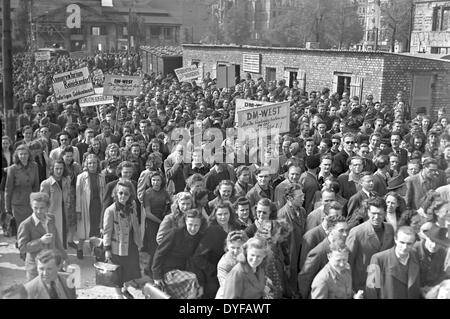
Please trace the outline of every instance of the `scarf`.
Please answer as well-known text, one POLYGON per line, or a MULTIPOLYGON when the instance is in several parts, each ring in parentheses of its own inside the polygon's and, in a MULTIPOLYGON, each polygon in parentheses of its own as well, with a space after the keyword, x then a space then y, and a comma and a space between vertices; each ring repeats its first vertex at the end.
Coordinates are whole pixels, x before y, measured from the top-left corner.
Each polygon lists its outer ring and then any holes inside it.
POLYGON ((133 208, 132 204, 128 204, 124 205, 118 202, 116 202, 115 205, 117 211, 119 211, 120 216, 123 218, 129 217, 133 212, 133 208))

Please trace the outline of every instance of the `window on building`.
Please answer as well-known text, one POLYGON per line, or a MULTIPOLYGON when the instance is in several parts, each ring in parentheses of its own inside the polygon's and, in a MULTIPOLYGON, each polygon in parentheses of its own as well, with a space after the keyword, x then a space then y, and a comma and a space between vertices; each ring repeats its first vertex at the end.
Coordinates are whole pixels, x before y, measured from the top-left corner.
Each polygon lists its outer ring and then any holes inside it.
POLYGON ((93 27, 91 28, 92 32, 92 35, 95 36, 107 35, 106 27, 104 26, 100 26, 98 27, 93 27))
POLYGON ((171 39, 173 35, 173 29, 171 28, 164 28, 164 38, 167 39, 171 39))
POLYGON ((122 35, 124 36, 128 36, 128 27, 127 26, 123 26, 122 29, 122 35))
POLYGON ((97 36, 101 35, 100 34, 100 27, 92 27, 92 35, 97 36))
POLYGON ((440 28, 441 9, 440 7, 439 7, 435 7, 433 10, 433 16, 432 27, 432 31, 438 31, 440 28))
POLYGON ((161 33, 161 27, 152 27, 150 28, 151 36, 159 36, 161 33))
POLYGON ((445 7, 444 9, 443 7, 442 18, 442 24, 441 31, 450 31, 450 7, 445 7))
POLYGON ((432 31, 450 31, 450 7, 434 7, 433 12, 432 31))

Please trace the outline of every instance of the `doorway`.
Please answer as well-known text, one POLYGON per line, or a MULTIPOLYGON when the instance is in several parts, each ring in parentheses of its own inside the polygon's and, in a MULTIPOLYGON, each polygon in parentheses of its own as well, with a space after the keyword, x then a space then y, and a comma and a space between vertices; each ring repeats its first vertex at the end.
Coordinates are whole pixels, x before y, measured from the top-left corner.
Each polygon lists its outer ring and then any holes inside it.
POLYGON ((346 92, 350 93, 351 81, 351 73, 344 73, 336 72, 334 73, 333 82, 333 92, 337 92, 338 93, 340 98, 342 98, 342 93, 346 92))
POLYGON ((427 111, 427 114, 430 114, 432 91, 433 75, 414 75, 413 79, 412 96, 411 107, 411 111, 410 109, 411 114, 416 114, 417 108, 421 107, 425 107, 427 111))

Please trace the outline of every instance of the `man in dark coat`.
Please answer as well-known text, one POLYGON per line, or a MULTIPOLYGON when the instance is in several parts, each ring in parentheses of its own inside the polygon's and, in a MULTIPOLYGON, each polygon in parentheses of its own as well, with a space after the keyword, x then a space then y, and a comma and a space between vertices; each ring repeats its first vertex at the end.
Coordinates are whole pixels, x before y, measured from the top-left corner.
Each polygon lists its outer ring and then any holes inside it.
POLYGON ((424 160, 422 171, 419 173, 406 179, 406 194, 405 199, 407 207, 415 210, 419 209, 427 192, 430 190, 434 190, 439 187, 444 185, 439 178, 439 173, 437 160, 432 158, 424 160))
POLYGON ((350 133, 345 133, 343 139, 343 148, 335 157, 334 155, 331 171, 333 175, 338 176, 346 172, 349 167, 347 163, 347 159, 352 156, 355 155, 353 151, 355 144, 355 139, 354 135, 350 133))
MULTIPOLYGON (((378 195, 373 191, 374 186, 373 175, 371 172, 362 172, 360 179, 360 185, 363 188, 350 198, 347 204, 347 220, 352 219, 353 214, 357 213, 362 207, 363 201, 378 195)), ((351 228, 357 225, 350 225, 351 228)))
POLYGON ((350 160, 349 172, 343 174, 338 177, 338 181, 340 188, 340 192, 342 197, 348 200, 355 194, 361 189, 359 182, 361 173, 363 168, 363 159, 359 156, 352 156, 350 160))
POLYGON ((315 277, 328 262, 327 254, 330 252, 330 245, 340 240, 340 241, 344 242, 348 232, 348 226, 345 221, 345 217, 336 215, 329 219, 329 224, 330 226, 328 234, 326 238, 309 252, 302 268, 298 276, 299 291, 303 299, 309 298, 312 283, 315 277))
POLYGON ((397 231, 395 238, 395 247, 375 254, 371 258, 370 264, 367 270, 368 274, 365 293, 367 299, 420 299, 421 295, 420 284, 420 271, 418 258, 416 252, 412 249, 416 239, 416 234, 413 228, 406 226, 402 226, 397 231))
POLYGON ((394 244, 394 230, 391 224, 384 222, 386 211, 386 203, 382 198, 376 197, 368 200, 368 213, 369 220, 351 229, 347 238, 346 243, 350 251, 349 262, 352 272, 353 291, 357 291, 365 287, 367 273, 366 270, 371 257, 376 253, 391 248, 394 244))
POLYGON ((438 284, 448 276, 445 271, 444 266, 448 247, 450 247, 450 240, 447 236, 447 228, 439 227, 430 222, 426 222, 421 228, 421 232, 419 235, 422 239, 416 242, 413 247, 418 256, 421 276, 421 287, 430 287, 438 284))

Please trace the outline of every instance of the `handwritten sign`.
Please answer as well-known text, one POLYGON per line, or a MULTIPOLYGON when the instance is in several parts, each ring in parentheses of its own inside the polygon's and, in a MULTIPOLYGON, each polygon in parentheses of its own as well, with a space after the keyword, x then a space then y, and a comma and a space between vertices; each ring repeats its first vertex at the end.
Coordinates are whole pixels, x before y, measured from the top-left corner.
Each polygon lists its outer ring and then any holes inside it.
POLYGON ((87 96, 94 95, 95 93, 90 77, 89 71, 87 67, 82 68, 54 75, 53 80, 53 89, 58 103, 62 103, 82 98, 87 96))
POLYGON ((37 51, 39 52, 35 52, 35 61, 38 62, 45 61, 49 61, 51 58, 50 52, 48 51, 37 51))
POLYGON ((261 60, 261 55, 259 54, 254 54, 244 53, 243 56, 243 70, 244 72, 257 73, 262 73, 260 72, 261 60))
POLYGON ((137 96, 141 92, 142 86, 143 81, 141 77, 135 76, 129 76, 109 75, 105 75, 104 88, 103 95, 110 96, 114 95, 119 96, 137 96))
POLYGON ((178 80, 181 82, 185 82, 200 78, 200 73, 198 68, 194 65, 186 67, 175 69, 174 71, 177 76, 178 80))
POLYGON ((277 103, 271 103, 268 105, 264 105, 246 109, 246 108, 236 111, 237 117, 237 126, 242 129, 253 128, 257 131, 263 128, 269 130, 274 129, 278 129, 280 134, 281 133, 289 132, 290 116, 290 101, 277 103))
POLYGON ((101 105, 106 104, 113 104, 114 102, 113 96, 104 96, 103 93, 103 88, 95 88, 95 95, 92 95, 88 97, 82 98, 79 100, 79 104, 80 108, 91 106, 101 105))

